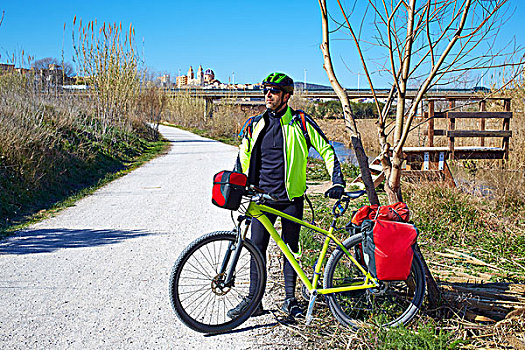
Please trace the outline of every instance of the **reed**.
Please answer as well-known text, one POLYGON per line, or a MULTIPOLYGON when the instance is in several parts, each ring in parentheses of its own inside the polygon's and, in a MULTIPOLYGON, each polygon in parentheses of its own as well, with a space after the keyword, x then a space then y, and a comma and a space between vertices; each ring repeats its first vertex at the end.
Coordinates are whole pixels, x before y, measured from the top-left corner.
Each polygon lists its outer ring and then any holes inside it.
POLYGON ((243 109, 240 105, 233 103, 227 99, 208 105, 208 111, 206 108, 206 100, 193 96, 189 90, 172 95, 169 99, 162 115, 162 120, 168 123, 187 129, 195 130, 196 129, 206 136, 218 139, 227 140, 231 143, 237 143, 237 135, 240 131, 246 119, 251 116, 259 113, 257 108, 253 108, 243 109))
MULTIPOLYGON (((100 122, 105 134, 110 127, 117 125, 130 129, 133 121, 133 113, 137 106, 141 84, 140 60, 137 54, 134 40, 135 32, 131 24, 127 30, 123 30, 122 23, 104 23, 99 27, 96 20, 85 23, 80 19, 76 28, 73 32, 73 39, 79 74, 83 77, 90 87, 88 97, 95 108, 95 113, 100 122)), ((77 19, 75 15, 73 25, 77 25, 77 19)))
POLYGON ((35 82, 35 77, 14 72, 0 76, 0 179, 0 230, 25 217, 50 206, 85 188, 95 185, 108 175, 125 169, 143 154, 151 153, 158 138, 158 131, 149 125, 158 122, 166 103, 165 93, 144 83, 133 41, 134 32, 132 26, 127 33, 122 33, 122 26, 104 24, 99 30, 94 20, 83 27, 80 20, 75 43, 79 70, 90 87, 85 93, 68 93, 55 88, 51 93, 35 82))

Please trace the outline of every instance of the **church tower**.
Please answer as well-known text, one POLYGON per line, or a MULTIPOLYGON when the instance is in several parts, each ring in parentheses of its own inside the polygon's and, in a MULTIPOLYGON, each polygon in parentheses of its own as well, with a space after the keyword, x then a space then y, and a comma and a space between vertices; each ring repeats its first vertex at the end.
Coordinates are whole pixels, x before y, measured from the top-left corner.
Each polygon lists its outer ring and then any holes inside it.
POLYGON ((196 76, 197 81, 197 85, 203 85, 204 81, 204 77, 202 65, 199 65, 197 73, 197 78, 196 76))
POLYGON ((190 81, 194 79, 194 72, 192 66, 190 66, 187 74, 188 79, 188 83, 190 83, 190 81))

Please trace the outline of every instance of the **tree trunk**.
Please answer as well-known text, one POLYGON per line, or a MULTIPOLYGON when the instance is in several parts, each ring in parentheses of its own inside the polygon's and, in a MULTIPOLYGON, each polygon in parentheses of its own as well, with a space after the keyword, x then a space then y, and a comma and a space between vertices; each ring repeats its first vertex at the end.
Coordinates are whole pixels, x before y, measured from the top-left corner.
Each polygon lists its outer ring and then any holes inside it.
POLYGON ((379 201, 372 178, 367 157, 362 144, 361 137, 357 130, 357 126, 352 114, 348 97, 345 91, 338 81, 333 69, 329 47, 328 13, 326 6, 326 0, 320 0, 319 3, 321 8, 322 20, 323 41, 321 45, 321 49, 323 53, 324 64, 324 68, 327 73, 329 80, 341 103, 344 115, 346 127, 350 133, 352 146, 354 150, 360 169, 363 182, 365 186, 370 204, 375 204, 380 205, 379 201))

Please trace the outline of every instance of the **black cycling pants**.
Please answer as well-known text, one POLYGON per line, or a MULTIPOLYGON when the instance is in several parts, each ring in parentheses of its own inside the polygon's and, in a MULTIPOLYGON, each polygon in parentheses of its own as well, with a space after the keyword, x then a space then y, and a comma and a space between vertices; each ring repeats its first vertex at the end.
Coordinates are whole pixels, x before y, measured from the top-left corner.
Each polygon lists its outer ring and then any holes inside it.
MULTIPOLYGON (((269 242, 270 234, 258 220, 254 218, 251 225, 251 241, 260 249, 266 264, 266 252, 269 242)), ((298 224, 282 218, 282 237, 285 242, 293 252, 298 252, 299 246, 299 234, 301 226, 298 224)), ((288 202, 271 204, 266 205, 299 219, 303 218, 304 201, 303 197, 294 198, 292 202, 288 202)), ((283 270, 285 285, 285 292, 286 298, 294 297, 297 275, 291 264, 285 259, 283 270)), ((257 277, 255 266, 252 262, 250 269, 250 276, 252 282, 250 286, 249 297, 255 296, 255 281, 257 277)), ((265 213, 265 214, 273 225, 278 217, 276 215, 265 213)))

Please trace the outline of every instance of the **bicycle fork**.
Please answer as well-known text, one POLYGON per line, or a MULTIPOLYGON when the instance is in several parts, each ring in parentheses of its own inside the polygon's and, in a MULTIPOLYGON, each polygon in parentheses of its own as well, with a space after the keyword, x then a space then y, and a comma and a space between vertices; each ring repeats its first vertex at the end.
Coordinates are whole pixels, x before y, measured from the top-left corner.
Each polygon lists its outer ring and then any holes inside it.
POLYGON ((236 229, 237 233, 237 238, 235 242, 230 242, 226 253, 220 268, 219 274, 224 274, 229 264, 229 268, 226 274, 224 281, 224 286, 228 287, 233 284, 236 265, 238 261, 244 244, 244 240, 248 231, 251 222, 251 218, 243 217, 239 217, 239 224, 236 229), (241 231, 240 224, 242 220, 246 220, 246 223, 244 231, 241 231), (233 251, 233 258, 231 255, 233 251), (230 258, 232 259, 230 264, 230 258))

